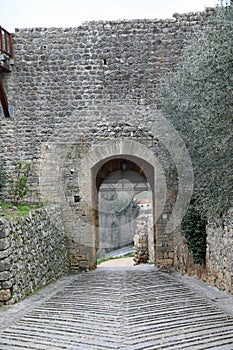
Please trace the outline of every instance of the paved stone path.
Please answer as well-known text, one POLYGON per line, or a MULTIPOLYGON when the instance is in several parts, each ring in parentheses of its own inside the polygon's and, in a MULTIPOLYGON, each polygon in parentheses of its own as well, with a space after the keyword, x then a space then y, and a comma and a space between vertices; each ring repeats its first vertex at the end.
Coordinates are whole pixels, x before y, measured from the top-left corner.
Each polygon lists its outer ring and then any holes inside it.
POLYGON ((141 265, 134 267, 120 267, 116 268, 100 267, 94 271, 66 277, 36 295, 4 311, 0 311, 1 330, 0 335, 0 350, 27 349, 73 349, 102 349, 142 350, 179 349, 202 350, 206 349, 233 350, 233 330, 232 297, 226 299, 229 310, 225 312, 218 308, 217 300, 224 299, 224 295, 208 287, 194 283, 192 279, 185 280, 175 273, 166 273, 150 265, 141 265))
POLYGON ((135 262, 134 263, 133 257, 129 257, 127 258, 121 257, 123 258, 119 258, 105 261, 100 264, 99 267, 115 267, 130 266, 134 266, 135 262))

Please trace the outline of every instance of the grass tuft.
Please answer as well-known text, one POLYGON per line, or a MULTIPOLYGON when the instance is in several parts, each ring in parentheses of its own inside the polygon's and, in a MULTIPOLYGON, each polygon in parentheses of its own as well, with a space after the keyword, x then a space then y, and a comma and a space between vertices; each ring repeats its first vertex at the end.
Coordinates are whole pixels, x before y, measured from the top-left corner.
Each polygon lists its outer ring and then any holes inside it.
POLYGON ((0 201, 0 217, 11 218, 13 219, 19 217, 23 217, 27 216, 30 211, 34 209, 42 208, 43 206, 43 204, 42 203, 38 204, 19 204, 9 203, 2 201, 0 201))

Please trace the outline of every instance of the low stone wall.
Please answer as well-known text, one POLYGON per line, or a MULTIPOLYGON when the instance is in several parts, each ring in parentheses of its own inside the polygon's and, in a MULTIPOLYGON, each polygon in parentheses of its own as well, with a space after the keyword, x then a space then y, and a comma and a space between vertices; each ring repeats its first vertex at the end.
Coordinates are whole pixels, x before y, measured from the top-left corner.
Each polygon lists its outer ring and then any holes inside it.
POLYGON ((60 211, 58 206, 53 208, 39 209, 33 211, 25 218, 21 217, 11 221, 1 218, 0 221, 0 304, 12 304, 29 295, 38 289, 61 276, 68 271, 68 262, 66 248, 65 237, 60 218, 60 211))
POLYGON ((216 286, 220 289, 229 293, 233 294, 233 208, 222 217, 215 220, 207 225, 207 246, 206 263, 208 283, 214 286, 216 286))
POLYGON ((217 218, 208 223, 206 228, 207 234, 206 261, 206 265, 194 265, 192 254, 188 249, 187 245, 184 238, 180 233, 178 229, 176 232, 174 245, 175 249, 175 255, 174 264, 177 270, 182 273, 191 275, 199 278, 225 292, 233 294, 233 208, 220 218, 217 218))
POLYGON ((177 270, 181 273, 190 275, 196 277, 205 281, 207 280, 206 271, 206 267, 205 265, 195 264, 194 263, 192 252, 190 251, 189 250, 184 237, 180 232, 180 228, 177 228, 174 233, 174 265, 177 270))

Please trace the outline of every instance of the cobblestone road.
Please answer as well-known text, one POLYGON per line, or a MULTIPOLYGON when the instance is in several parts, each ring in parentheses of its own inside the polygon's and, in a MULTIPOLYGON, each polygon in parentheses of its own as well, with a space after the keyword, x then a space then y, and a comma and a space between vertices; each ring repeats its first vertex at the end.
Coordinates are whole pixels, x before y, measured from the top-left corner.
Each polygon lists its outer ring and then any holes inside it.
POLYGON ((175 273, 165 273, 150 265, 144 265, 136 267, 100 268, 94 271, 66 277, 38 294, 4 311, 0 311, 1 330, 0 335, 0 350, 27 349, 89 349, 124 349, 128 350, 151 349, 187 349, 196 350, 212 349, 233 350, 233 333, 232 298, 226 296, 225 311, 219 308, 216 302, 222 298, 224 303, 224 294, 194 283, 192 279, 185 280, 175 273))

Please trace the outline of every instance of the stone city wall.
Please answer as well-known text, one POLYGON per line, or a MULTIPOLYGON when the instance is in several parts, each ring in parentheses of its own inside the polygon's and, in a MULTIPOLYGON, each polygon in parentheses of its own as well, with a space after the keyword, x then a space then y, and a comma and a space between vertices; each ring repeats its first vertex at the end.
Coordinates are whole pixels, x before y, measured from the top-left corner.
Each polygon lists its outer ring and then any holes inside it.
MULTIPOLYGON (((89 169, 81 170, 81 163, 88 153, 98 146, 111 148, 111 141, 130 140, 146 147, 157 157, 166 174, 173 163, 169 152, 159 139, 159 135, 165 135, 163 123, 155 123, 155 118, 160 119, 160 80, 163 74, 174 69, 179 60, 184 42, 188 35, 201 29, 205 20, 212 12, 177 16, 167 20, 149 20, 88 22, 77 28, 33 28, 16 30, 14 40, 15 63, 10 74, 2 74, 9 102, 14 106, 15 117, 11 119, 0 119, 0 154, 4 161, 6 180, 5 197, 7 197, 7 185, 18 158, 33 162, 29 180, 30 192, 27 199, 31 202, 40 200, 46 202, 64 202, 62 217, 68 238, 69 260, 73 268, 78 268, 81 254, 84 267, 91 259, 95 268, 94 233, 88 225, 92 223, 91 206, 87 206, 79 189, 86 180, 89 169), (77 249, 83 252, 77 256, 77 249), (74 199, 80 197, 76 203, 74 199), (79 176, 82 170, 83 177, 79 176)), ((91 193, 93 187, 89 186, 84 193, 91 193)), ((159 258, 163 259, 163 252, 159 252, 159 258)))
POLYGON ((152 132, 154 117, 160 109, 160 80, 163 75, 175 69, 179 61, 186 38, 203 27, 212 10, 206 12, 177 15, 171 19, 162 19, 122 21, 88 22, 76 28, 39 28, 17 29, 14 36, 15 63, 11 73, 2 73, 9 103, 14 106, 14 119, 0 119, 0 151, 5 163, 7 181, 18 158, 32 161, 32 170, 30 178, 31 189, 30 200, 38 201, 40 194, 38 174, 40 170, 41 149, 43 144, 49 142, 64 142, 72 144, 76 141, 79 158, 95 145, 108 140, 125 138, 153 146, 158 140, 159 130, 152 132))
POLYGON ((48 209, 38 209, 33 211, 26 217, 20 217, 14 220, 0 219, 0 304, 12 304, 25 297, 54 280, 58 278, 68 271, 68 262, 65 238, 60 216, 59 207, 55 207, 48 209))
MULTIPOLYGON (((201 31, 213 10, 208 9, 204 12, 176 15, 171 19, 132 20, 93 22, 88 22, 76 28, 39 28, 17 29, 14 36, 15 63, 10 74, 3 73, 3 78, 9 102, 14 108, 15 117, 11 119, 0 118, 0 155, 4 161, 6 179, 5 198, 7 198, 7 186, 16 162, 19 158, 32 162, 32 169, 29 180, 30 192, 27 199, 31 202, 41 201, 62 203, 62 220, 68 240, 68 258, 73 269, 87 266, 95 268, 96 233, 93 228, 93 206, 88 201, 92 194, 95 183, 95 167, 105 159, 119 155, 132 157, 132 161, 140 158, 152 164, 156 179, 154 189, 155 213, 162 213, 157 222, 156 233, 156 263, 173 265, 174 252, 173 232, 164 233, 176 200, 177 188, 177 172, 181 180, 185 178, 180 172, 189 168, 183 153, 182 140, 177 141, 174 130, 168 126, 161 113, 160 81, 163 75, 175 70, 187 38, 201 31)), ((183 193, 191 186, 181 184, 183 193)), ((94 225, 98 228, 98 217, 94 225)))

